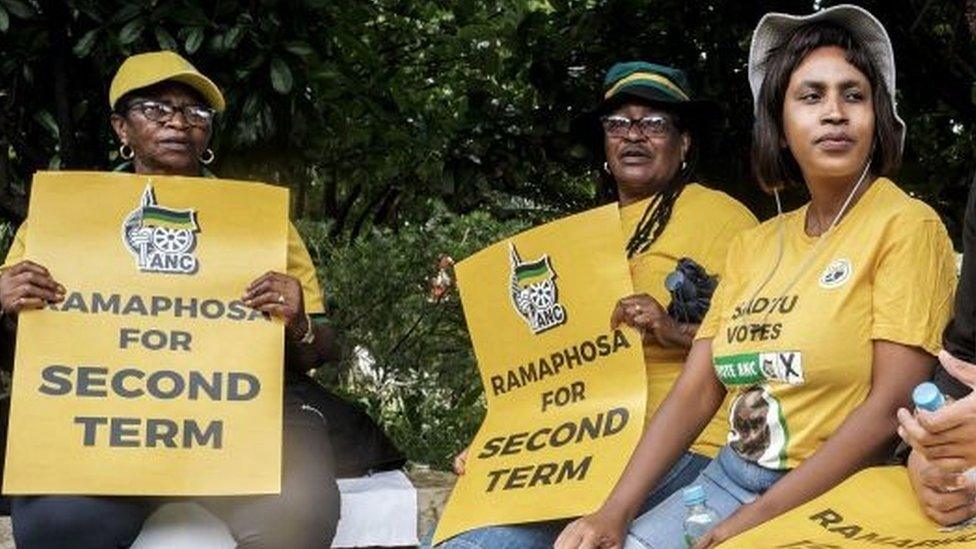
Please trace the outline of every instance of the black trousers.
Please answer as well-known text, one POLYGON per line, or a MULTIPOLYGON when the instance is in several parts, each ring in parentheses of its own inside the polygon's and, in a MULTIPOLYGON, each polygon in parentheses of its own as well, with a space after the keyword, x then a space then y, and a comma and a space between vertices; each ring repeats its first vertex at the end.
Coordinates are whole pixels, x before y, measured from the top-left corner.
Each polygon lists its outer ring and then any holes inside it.
POLYGON ((143 523, 158 506, 171 501, 195 501, 223 520, 241 549, 268 549, 329 548, 334 535, 339 516, 339 494, 335 479, 334 459, 324 415, 301 399, 304 381, 290 379, 285 385, 282 464, 282 494, 273 495, 173 498, 68 496, 37 496, 13 498, 11 513, 14 537, 18 549, 112 549, 129 547, 139 534, 143 523))

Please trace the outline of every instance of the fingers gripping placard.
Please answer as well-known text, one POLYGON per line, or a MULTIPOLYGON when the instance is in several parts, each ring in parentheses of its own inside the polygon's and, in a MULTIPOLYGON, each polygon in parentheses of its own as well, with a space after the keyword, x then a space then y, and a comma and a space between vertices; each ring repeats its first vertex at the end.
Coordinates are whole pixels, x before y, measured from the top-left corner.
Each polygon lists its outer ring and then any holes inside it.
POLYGON ((439 541, 478 526, 534 521, 573 516, 591 511, 604 499, 622 471, 642 430, 647 385, 640 335, 629 328, 609 329, 611 313, 620 297, 633 294, 616 205, 611 205, 556 221, 498 243, 459 263, 456 270, 466 317, 487 398, 488 414, 468 453, 464 474, 459 480, 439 524, 435 539, 439 541))
POLYGON ((194 178, 65 172, 38 174, 34 179, 26 244, 26 257, 46 267, 66 289, 64 301, 20 314, 4 487, 8 493, 169 495, 271 493, 279 491, 283 326, 244 306, 239 298, 250 281, 266 270, 285 270, 287 234, 287 190, 267 185, 194 178))

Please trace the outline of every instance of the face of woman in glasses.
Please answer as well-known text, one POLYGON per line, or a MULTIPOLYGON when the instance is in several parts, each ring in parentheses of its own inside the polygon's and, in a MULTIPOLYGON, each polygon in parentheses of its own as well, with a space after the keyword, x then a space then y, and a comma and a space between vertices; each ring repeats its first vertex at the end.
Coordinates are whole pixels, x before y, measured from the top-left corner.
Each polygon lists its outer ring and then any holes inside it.
POLYGON ((605 153, 609 170, 617 185, 620 197, 644 198, 663 190, 677 175, 690 145, 689 133, 680 131, 674 126, 672 114, 638 102, 627 102, 610 112, 603 120, 605 153), (631 120, 628 126, 624 119, 631 120))
POLYGON ((127 100, 126 110, 120 114, 113 114, 111 122, 120 142, 131 147, 134 153, 133 163, 136 173, 198 176, 200 172, 200 157, 206 149, 211 135, 212 121, 199 116, 187 116, 185 106, 200 108, 190 111, 205 114, 210 111, 207 104, 195 90, 183 84, 167 81, 135 92, 132 98, 127 100))

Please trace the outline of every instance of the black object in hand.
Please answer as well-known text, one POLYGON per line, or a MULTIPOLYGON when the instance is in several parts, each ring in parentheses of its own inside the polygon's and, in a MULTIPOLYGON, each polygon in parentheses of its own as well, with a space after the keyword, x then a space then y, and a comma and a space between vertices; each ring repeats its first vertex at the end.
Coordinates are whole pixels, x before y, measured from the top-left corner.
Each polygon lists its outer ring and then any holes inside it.
POLYGON ((705 269, 690 258, 682 258, 678 261, 676 269, 665 277, 665 285, 672 296, 672 300, 667 309, 669 315, 680 322, 696 324, 701 322, 709 309, 711 298, 718 283, 717 277, 708 274, 705 269))

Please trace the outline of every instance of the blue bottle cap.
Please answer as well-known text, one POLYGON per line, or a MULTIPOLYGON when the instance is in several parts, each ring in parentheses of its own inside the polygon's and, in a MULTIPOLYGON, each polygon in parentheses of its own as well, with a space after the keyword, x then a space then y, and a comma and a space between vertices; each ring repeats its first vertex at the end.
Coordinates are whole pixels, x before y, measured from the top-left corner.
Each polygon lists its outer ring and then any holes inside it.
POLYGON ((690 506, 700 504, 706 502, 706 494, 702 486, 698 485, 693 485, 686 488, 682 491, 682 499, 686 506, 690 506))
POLYGON ((945 403, 945 399, 941 392, 936 385, 930 382, 923 382, 914 389, 912 396, 916 408, 933 412, 942 407, 945 403))

